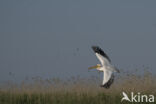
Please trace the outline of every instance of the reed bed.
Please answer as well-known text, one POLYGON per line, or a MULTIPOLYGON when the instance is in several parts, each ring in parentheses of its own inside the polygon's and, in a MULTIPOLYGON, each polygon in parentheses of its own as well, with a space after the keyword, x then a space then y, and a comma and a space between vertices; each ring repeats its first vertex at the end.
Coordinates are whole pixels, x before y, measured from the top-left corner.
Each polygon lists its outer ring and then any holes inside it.
MULTIPOLYGON (((148 72, 144 72, 144 74, 140 75, 132 73, 131 74, 123 73, 122 73, 116 77, 115 81, 110 88, 111 89, 106 89, 99 87, 101 78, 94 76, 90 78, 72 77, 68 79, 64 80, 62 80, 58 78, 42 79, 41 77, 36 77, 29 79, 25 80, 19 84, 20 83, 16 84, 13 82, 8 82, 0 86, 0 104, 133 104, 130 102, 125 101, 121 102, 122 94, 123 91, 127 93, 128 94, 131 92, 135 92, 135 93, 139 92, 143 94, 152 94, 156 97, 156 76, 148 72)), ((143 103, 140 104, 149 104, 145 102, 143 103)))

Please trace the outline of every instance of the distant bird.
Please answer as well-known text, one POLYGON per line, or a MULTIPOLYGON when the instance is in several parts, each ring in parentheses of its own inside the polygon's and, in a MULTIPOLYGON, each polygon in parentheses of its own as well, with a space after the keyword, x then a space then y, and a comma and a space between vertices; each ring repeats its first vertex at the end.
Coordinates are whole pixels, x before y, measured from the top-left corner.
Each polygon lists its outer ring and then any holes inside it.
POLYGON ((97 46, 92 46, 92 48, 95 53, 95 54, 101 63, 102 64, 98 64, 95 66, 87 68, 90 69, 96 69, 101 72, 103 72, 103 81, 101 87, 107 88, 108 89, 113 82, 114 80, 114 74, 112 73, 117 72, 119 72, 119 70, 115 67, 112 65, 111 64, 111 60, 110 59, 102 49, 97 46))

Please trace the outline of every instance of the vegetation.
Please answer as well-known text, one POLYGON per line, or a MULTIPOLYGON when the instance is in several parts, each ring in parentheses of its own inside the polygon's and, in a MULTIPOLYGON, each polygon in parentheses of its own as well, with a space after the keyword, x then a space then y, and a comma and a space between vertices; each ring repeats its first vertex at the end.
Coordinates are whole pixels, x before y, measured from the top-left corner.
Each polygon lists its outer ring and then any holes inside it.
MULTIPOLYGON (((33 79, 28 79, 24 81, 19 84, 16 84, 12 82, 9 82, 0 86, 0 104, 134 104, 134 103, 126 101, 121 102, 121 98, 123 97, 122 93, 123 91, 127 93, 129 96, 130 92, 132 92, 136 93, 140 92, 142 94, 152 94, 156 97, 156 83, 155 76, 148 72, 146 72, 142 75, 130 74, 123 74, 117 77, 116 77, 115 81, 111 87, 110 89, 106 89, 99 87, 100 81, 99 77, 91 77, 90 79, 86 79, 78 77, 73 77, 69 79, 65 80, 61 80, 57 78, 49 79, 43 79, 39 77, 31 78, 33 79)), ((138 104, 149 104, 149 102, 144 102, 142 103, 135 103, 138 104)), ((156 104, 156 100, 155 103, 156 104)))

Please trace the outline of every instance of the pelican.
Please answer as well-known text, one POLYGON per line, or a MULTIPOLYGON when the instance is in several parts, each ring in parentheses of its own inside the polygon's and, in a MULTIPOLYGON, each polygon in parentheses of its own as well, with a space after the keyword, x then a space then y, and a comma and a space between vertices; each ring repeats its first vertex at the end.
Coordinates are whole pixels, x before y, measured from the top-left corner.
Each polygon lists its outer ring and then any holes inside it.
POLYGON ((111 61, 109 57, 107 55, 100 47, 96 46, 92 46, 92 48, 95 53, 95 54, 101 63, 102 64, 98 64, 95 66, 90 67, 87 69, 96 69, 101 72, 103 72, 103 81, 101 87, 103 87, 107 89, 111 87, 109 86, 113 83, 114 79, 114 72, 119 72, 119 70, 115 67, 112 65, 111 66, 111 61))

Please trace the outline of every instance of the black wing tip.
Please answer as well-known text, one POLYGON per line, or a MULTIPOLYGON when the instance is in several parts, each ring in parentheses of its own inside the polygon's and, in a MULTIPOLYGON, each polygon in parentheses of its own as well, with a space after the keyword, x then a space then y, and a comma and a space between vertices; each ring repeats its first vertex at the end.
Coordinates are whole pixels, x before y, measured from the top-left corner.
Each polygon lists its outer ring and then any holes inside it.
POLYGON ((107 89, 111 88, 109 87, 111 86, 102 85, 99 86, 107 89))
POLYGON ((99 52, 97 51, 102 49, 97 46, 92 46, 92 50, 93 48, 94 52, 99 52))
POLYGON ((109 60, 110 63, 111 61, 110 59, 106 54, 100 47, 96 46, 92 46, 92 48, 95 53, 99 53, 100 54, 109 60))
POLYGON ((103 87, 107 89, 109 89, 112 84, 114 81, 114 75, 112 75, 109 81, 103 85, 100 86, 103 87))

